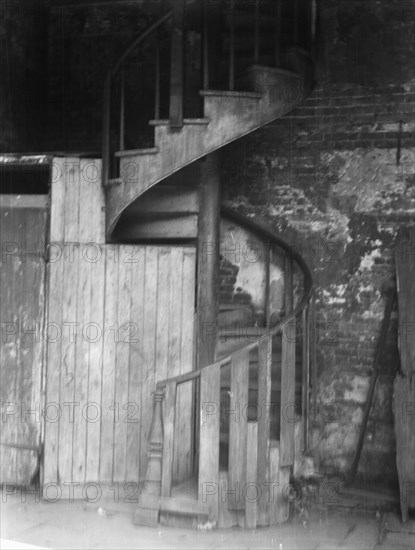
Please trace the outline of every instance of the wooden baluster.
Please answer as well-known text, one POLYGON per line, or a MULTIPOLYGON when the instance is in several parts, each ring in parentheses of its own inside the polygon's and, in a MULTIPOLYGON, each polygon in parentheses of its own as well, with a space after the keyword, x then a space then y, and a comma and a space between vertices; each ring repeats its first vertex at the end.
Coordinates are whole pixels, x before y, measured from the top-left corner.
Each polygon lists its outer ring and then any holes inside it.
POLYGON ((125 133, 125 78, 124 67, 121 71, 120 88, 120 127, 119 146, 119 150, 122 151, 125 149, 124 137, 125 133))
POLYGON ((254 27, 254 63, 257 64, 259 60, 259 1, 261 0, 255 0, 255 6, 254 27))
POLYGON ((270 302, 271 298, 270 279, 271 273, 271 246, 269 242, 264 242, 265 254, 265 301, 264 308, 265 326, 270 330, 271 320, 271 306, 270 302))
POLYGON ((163 441, 164 437, 163 430, 162 404, 164 397, 164 389, 157 388, 153 395, 154 404, 153 409, 153 416, 149 434, 148 449, 148 460, 146 474, 142 496, 148 495, 161 496, 162 467, 163 451, 163 441))
POLYGON ((111 95, 111 77, 110 75, 105 79, 103 101, 103 118, 102 141, 102 182, 103 186, 107 185, 111 175, 110 172, 110 165, 111 161, 110 157, 111 153, 110 148, 110 117, 111 95))
POLYGON ((280 67, 280 52, 281 30, 281 24, 282 4, 282 0, 276 0, 276 18, 275 41, 275 63, 276 67, 280 67))
POLYGON ((165 395, 164 428, 163 458, 162 469, 162 474, 161 495, 164 496, 169 497, 171 492, 174 452, 174 443, 175 421, 176 405, 177 385, 175 381, 172 381, 167 383, 165 395))
POLYGON ((251 486, 263 488, 258 483, 257 471, 258 457, 258 422, 249 422, 247 425, 247 446, 246 450, 247 460, 246 483, 246 497, 245 520, 245 528, 250 529, 256 529, 257 525, 257 521, 258 503, 255 497, 254 498, 249 494, 248 487, 251 486))
POLYGON ((184 0, 174 0, 173 5, 172 37, 171 46, 170 102, 170 112, 169 110, 170 125, 172 128, 179 129, 183 126, 183 100, 184 78, 183 64, 184 32, 184 0))
POLYGON ((234 56, 235 58, 234 51, 235 47, 234 40, 235 40, 234 35, 234 23, 235 25, 234 18, 234 0, 230 0, 230 41, 229 64, 229 89, 230 91, 234 90, 234 73, 235 69, 234 64, 234 56))
POLYGON ((309 359, 310 355, 309 342, 309 323, 308 306, 303 310, 302 317, 302 409, 303 431, 303 446, 302 450, 306 452, 308 445, 308 421, 309 399, 309 359))
POLYGON ((203 5, 203 90, 207 90, 209 86, 209 54, 208 47, 209 49, 208 32, 208 0, 204 0, 203 5))
POLYGON ((298 45, 299 27, 299 22, 300 24, 299 17, 300 11, 299 0, 294 0, 294 4, 293 23, 293 45, 296 46, 298 45))
POLYGON ((246 482, 246 455, 247 433, 247 421, 246 412, 248 404, 249 370, 249 352, 242 350, 233 353, 231 360, 231 385, 229 419, 229 446, 228 483, 229 491, 228 508, 231 510, 243 510, 245 507, 245 502, 243 497, 239 490, 243 488, 246 482), (236 494, 232 492, 236 489, 236 494))
POLYGON ((155 47, 155 106, 154 117, 157 121, 160 117, 160 41, 158 32, 156 36, 155 47))

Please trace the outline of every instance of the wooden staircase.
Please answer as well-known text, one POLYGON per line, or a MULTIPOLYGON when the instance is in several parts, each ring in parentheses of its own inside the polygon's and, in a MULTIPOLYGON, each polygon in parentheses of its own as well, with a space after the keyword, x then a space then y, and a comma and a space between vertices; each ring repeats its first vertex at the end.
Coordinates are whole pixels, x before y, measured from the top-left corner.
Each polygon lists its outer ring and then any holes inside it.
MULTIPOLYGON (((191 117, 186 118, 186 81, 183 77, 185 21, 184 2, 174 1, 172 12, 163 15, 128 47, 108 75, 104 92, 103 147, 103 184, 106 188, 106 218, 108 239, 120 242, 196 242, 200 228, 200 159, 289 112, 309 94, 312 86, 312 27, 314 2, 257 0, 249 3, 230 0, 220 14, 211 12, 213 3, 204 3, 202 23, 195 32, 203 46, 200 70, 200 113, 194 112, 197 101, 191 92, 191 117), (154 89, 154 116, 149 123, 154 130, 154 140, 143 147, 125 149, 128 122, 123 68, 134 49, 149 40, 153 42, 155 58, 154 89), (168 97, 164 97, 160 36, 164 32, 171 36, 168 97), (167 118, 163 118, 163 107, 168 104, 167 118), (290 32, 282 23, 289 20, 290 32)), ((279 248, 285 268, 284 310, 280 319, 273 319, 268 304, 262 321, 250 316, 249 308, 223 304, 217 320, 226 326, 216 333, 215 361, 180 376, 158 381, 155 388, 153 418, 149 436, 147 473, 135 518, 135 523, 154 526, 160 521, 175 525, 220 527, 237 524, 249 528, 274 524, 288 519, 288 500, 284 495, 296 455, 306 449, 310 366, 309 309, 312 292, 311 275, 302 257, 268 227, 223 207, 222 216, 251 231, 262 241, 268 257, 266 268, 269 274, 272 263, 271 249, 279 248), (178 483, 173 477, 172 470, 175 437, 180 429, 175 419, 178 396, 182 387, 190 388, 194 403, 189 413, 194 423, 193 478, 178 483), (229 325, 243 323, 244 336, 238 339, 229 325), (300 292, 294 292, 294 271, 301 279, 300 292), (245 490, 253 486, 258 496, 252 499, 245 490)), ((269 279, 264 293, 269 301, 271 292, 269 279)))

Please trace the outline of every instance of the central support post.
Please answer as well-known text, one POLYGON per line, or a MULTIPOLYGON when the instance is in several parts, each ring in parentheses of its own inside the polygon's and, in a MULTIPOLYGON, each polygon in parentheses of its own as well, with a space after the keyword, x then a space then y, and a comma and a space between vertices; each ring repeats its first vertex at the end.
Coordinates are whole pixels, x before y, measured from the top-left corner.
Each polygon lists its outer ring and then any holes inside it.
POLYGON ((220 229, 221 186, 220 163, 220 151, 215 151, 205 157, 201 164, 200 208, 198 234, 198 260, 197 279, 198 361, 197 367, 201 368, 214 362, 215 356, 216 337, 218 329, 217 323, 219 299, 220 229))

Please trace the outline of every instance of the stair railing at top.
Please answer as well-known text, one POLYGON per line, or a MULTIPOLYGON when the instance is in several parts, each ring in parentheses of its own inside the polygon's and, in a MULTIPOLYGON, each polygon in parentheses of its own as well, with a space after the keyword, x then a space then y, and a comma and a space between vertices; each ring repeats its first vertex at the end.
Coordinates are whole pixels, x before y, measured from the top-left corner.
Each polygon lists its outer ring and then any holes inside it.
MULTIPOLYGON (((258 349, 258 405, 271 402, 271 370, 273 337, 282 333, 281 388, 280 412, 281 416, 279 466, 292 466, 294 462, 294 422, 282 417, 287 414, 287 406, 292 406, 294 402, 297 330, 298 325, 302 325, 302 418, 303 422, 302 451, 307 448, 310 373, 310 358, 313 354, 309 326, 309 309, 312 305, 313 285, 311 273, 306 263, 299 253, 265 224, 257 222, 228 208, 222 208, 223 215, 253 232, 272 247, 279 246, 286 254, 286 298, 285 317, 274 325, 268 325, 262 337, 208 366, 157 382, 154 397, 153 416, 149 434, 147 471, 141 501, 145 504, 147 495, 166 497, 171 495, 177 388, 187 382, 198 380, 200 426, 198 435, 199 455, 199 500, 207 498, 203 491, 203 481, 218 482, 219 438, 220 369, 230 363, 232 376, 231 405, 239 402, 240 407, 247 403, 249 362, 249 353, 258 349), (293 301, 293 267, 295 263, 303 275, 303 295, 295 307, 293 301), (206 403, 216 408, 216 417, 204 409, 206 403), (164 399, 164 414, 161 406, 164 399)), ((256 430, 248 430, 247 422, 234 423, 231 429, 229 454, 232 458, 228 486, 232 487, 244 481, 247 467, 244 448, 257 447, 256 483, 269 484, 267 469, 270 445, 270 413, 264 408, 258 418, 256 430), (255 434, 255 441, 249 440, 255 434)), ((241 509, 241 504, 235 501, 233 509, 241 509)))
MULTIPOLYGON (((120 72, 124 63, 135 49, 149 37, 153 35, 158 29, 171 19, 173 11, 169 11, 152 24, 135 38, 133 42, 125 49, 113 66, 108 72, 104 85, 103 100, 103 116, 102 139, 102 180, 104 187, 113 183, 117 183, 117 178, 111 178, 110 170, 111 164, 111 93, 113 85, 113 81, 120 72)), ((120 147, 122 150, 124 143, 124 133, 125 109, 123 89, 122 89, 120 111, 120 147)), ((157 81, 160 75, 157 72, 157 81)))
MULTIPOLYGON (((111 116, 112 110, 118 109, 118 150, 122 151, 126 149, 126 122, 129 118, 126 102, 126 80, 124 74, 124 68, 131 55, 149 39, 155 36, 154 49, 155 58, 154 101, 154 119, 160 118, 160 102, 161 92, 165 90, 160 81, 161 61, 160 43, 158 34, 167 22, 172 24, 170 55, 169 117, 172 128, 180 128, 183 123, 184 71, 184 39, 183 35, 185 11, 185 0, 173 0, 173 9, 163 15, 138 35, 122 53, 107 74, 104 85, 103 96, 102 147, 102 181, 104 186, 121 184, 121 179, 117 176, 111 136, 111 116), (113 105, 112 95, 117 77, 119 79, 120 95, 117 106, 113 105)), ((218 7, 228 20, 229 50, 226 87, 230 90, 235 89, 236 66, 236 49, 235 44, 236 18, 246 7, 246 3, 235 0, 227 0, 221 1, 203 0, 203 22, 200 29, 202 49, 200 87, 207 90, 216 85, 214 73, 218 64, 217 56, 213 55, 217 40, 217 28, 218 7)), ((295 0, 293 4, 287 0, 278 0, 274 3, 267 0, 255 0, 253 6, 252 29, 254 40, 251 62, 259 63, 261 54, 261 15, 264 15, 263 6, 272 6, 275 21, 274 48, 274 66, 279 67, 282 41, 281 19, 288 16, 291 20, 291 43, 298 44, 299 36, 303 36, 304 45, 311 46, 314 25, 312 11, 316 0, 307 1, 295 0), (312 25, 303 26, 304 21, 311 21, 312 25)))

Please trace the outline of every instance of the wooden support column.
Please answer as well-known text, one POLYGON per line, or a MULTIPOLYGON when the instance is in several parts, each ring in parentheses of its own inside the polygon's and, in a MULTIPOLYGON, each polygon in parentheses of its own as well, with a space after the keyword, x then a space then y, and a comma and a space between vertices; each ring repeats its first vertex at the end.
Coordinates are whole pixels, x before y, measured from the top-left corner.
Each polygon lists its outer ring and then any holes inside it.
POLYGON ((171 54, 170 85, 170 111, 169 109, 170 125, 173 128, 180 129, 183 125, 183 93, 184 73, 183 68, 184 46, 184 0, 173 0, 172 5, 173 10, 172 31, 171 54))
POLYGON ((220 180, 220 153, 217 151, 206 156, 201 165, 200 206, 198 232, 198 269, 197 280, 198 354, 198 369, 214 362, 216 339, 219 292, 219 256, 221 185, 220 180))

